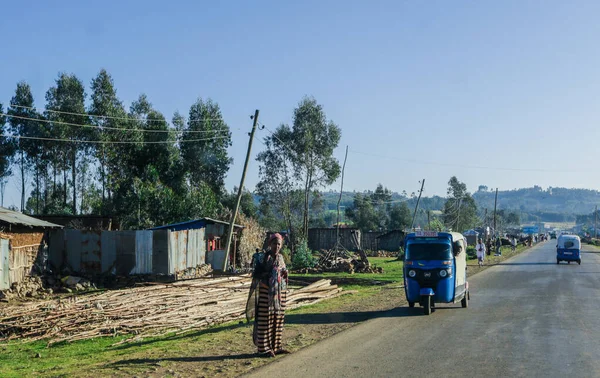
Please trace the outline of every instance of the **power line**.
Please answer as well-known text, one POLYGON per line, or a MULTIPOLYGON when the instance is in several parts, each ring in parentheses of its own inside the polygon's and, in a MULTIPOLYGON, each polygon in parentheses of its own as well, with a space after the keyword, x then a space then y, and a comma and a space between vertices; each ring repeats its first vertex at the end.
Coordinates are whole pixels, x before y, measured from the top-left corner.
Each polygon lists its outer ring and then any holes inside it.
MULTIPOLYGON (((44 111, 53 113, 60 114, 72 115, 90 117, 96 117, 106 119, 128 120, 145 121, 168 122, 164 119, 148 118, 122 117, 114 116, 96 115, 85 113, 70 112, 54 110, 50 109, 47 109, 44 111)), ((208 118, 206 119, 190 120, 185 122, 191 123, 202 122, 219 121, 223 120, 219 118, 208 118)), ((18 105, 11 104, 8 106, 15 108, 20 108, 32 110, 37 110, 33 107, 18 105)))
POLYGON ((409 163, 421 164, 439 166, 443 166, 456 167, 470 169, 481 169, 505 171, 518 171, 529 172, 533 171, 537 172, 556 173, 586 173, 592 171, 572 170, 558 170, 535 168, 517 168, 497 167, 481 166, 460 164, 444 163, 427 161, 423 161, 411 159, 406 159, 402 158, 376 154, 354 150, 350 150, 351 152, 359 154, 383 158, 396 160, 403 161, 409 163))
POLYGON ((92 128, 102 130, 127 131, 143 132, 156 133, 189 133, 193 134, 208 133, 212 133, 222 131, 228 131, 227 129, 205 130, 201 130, 197 131, 193 130, 178 130, 174 129, 168 130, 159 130, 137 129, 126 128, 108 127, 94 125, 84 124, 79 124, 59 121, 55 121, 44 119, 39 119, 28 117, 7 114, 5 113, 0 113, 0 116, 4 116, 17 119, 39 122, 65 125, 70 126, 86 128, 92 128))
POLYGON ((80 143, 103 144, 172 144, 184 142, 186 143, 193 142, 207 141, 228 138, 225 136, 219 137, 215 137, 200 139, 185 140, 173 141, 110 141, 88 140, 77 140, 54 138, 34 137, 11 135, 0 135, 0 137, 19 139, 37 140, 46 141, 69 142, 80 143))

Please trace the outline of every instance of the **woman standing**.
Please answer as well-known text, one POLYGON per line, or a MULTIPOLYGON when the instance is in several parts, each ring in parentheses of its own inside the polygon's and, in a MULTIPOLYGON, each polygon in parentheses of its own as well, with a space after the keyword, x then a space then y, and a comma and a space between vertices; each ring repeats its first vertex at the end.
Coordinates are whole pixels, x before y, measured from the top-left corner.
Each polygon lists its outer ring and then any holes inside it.
POLYGON ((286 303, 286 296, 288 280, 288 273, 281 250, 283 245, 283 237, 277 233, 269 237, 269 251, 256 253, 253 257, 253 279, 246 311, 247 319, 255 318, 253 333, 253 342, 257 346, 259 354, 272 357, 279 353, 288 353, 282 347, 282 335, 286 303))

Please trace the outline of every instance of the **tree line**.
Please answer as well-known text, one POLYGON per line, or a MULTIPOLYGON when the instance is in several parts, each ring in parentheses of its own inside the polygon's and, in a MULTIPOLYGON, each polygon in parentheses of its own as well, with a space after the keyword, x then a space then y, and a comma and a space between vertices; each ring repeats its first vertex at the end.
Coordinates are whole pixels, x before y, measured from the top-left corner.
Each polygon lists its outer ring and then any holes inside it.
MULTIPOLYGON (((30 85, 23 81, 17 83, 14 95, 7 104, 0 103, 0 198, 3 202, 5 185, 12 175, 19 182, 21 200, 18 209, 25 213, 39 215, 68 215, 91 214, 117 217, 123 229, 137 229, 203 217, 226 217, 235 204, 235 193, 225 190, 224 179, 233 162, 227 150, 232 144, 230 130, 216 102, 200 98, 191 105, 186 116, 177 112, 169 119, 142 94, 127 108, 119 98, 111 74, 102 69, 91 81, 88 88, 76 75, 61 73, 46 93, 43 103, 35 101, 30 85)), ((261 225, 272 230, 290 230, 298 240, 306 237, 308 228, 322 213, 318 210, 319 189, 334 182, 340 175, 340 165, 333 155, 341 136, 341 129, 326 116, 322 106, 313 98, 307 96, 295 107, 292 125, 282 124, 264 138, 265 149, 258 154, 260 180, 255 192, 261 200, 254 201, 254 193, 244 191, 241 210, 245 215, 261 220, 261 225)))
POLYGON ((20 210, 26 213, 41 215, 57 215, 98 214, 118 217, 124 228, 144 228, 176 220, 190 219, 196 216, 214 216, 225 193, 223 180, 233 160, 227 155, 227 147, 231 145, 231 134, 217 103, 199 98, 190 108, 187 118, 176 112, 169 121, 143 94, 127 108, 118 97, 113 80, 107 71, 101 70, 91 82, 88 93, 82 81, 74 75, 61 73, 46 93, 44 105, 40 106, 34 101, 30 85, 23 81, 17 84, 14 95, 6 106, 0 105, 0 157, 0 180, 3 190, 9 177, 15 173, 19 182, 21 194, 20 210), (27 193, 28 182, 34 189, 27 193))

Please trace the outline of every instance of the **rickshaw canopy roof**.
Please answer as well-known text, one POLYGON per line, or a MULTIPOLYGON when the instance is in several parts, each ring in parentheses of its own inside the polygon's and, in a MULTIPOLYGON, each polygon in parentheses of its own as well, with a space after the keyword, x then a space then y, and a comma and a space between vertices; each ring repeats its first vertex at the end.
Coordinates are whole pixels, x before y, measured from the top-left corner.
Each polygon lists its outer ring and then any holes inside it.
POLYGON ((581 245, 580 239, 579 236, 575 235, 561 235, 558 237, 557 244, 558 249, 559 248, 572 249, 580 249, 581 245))

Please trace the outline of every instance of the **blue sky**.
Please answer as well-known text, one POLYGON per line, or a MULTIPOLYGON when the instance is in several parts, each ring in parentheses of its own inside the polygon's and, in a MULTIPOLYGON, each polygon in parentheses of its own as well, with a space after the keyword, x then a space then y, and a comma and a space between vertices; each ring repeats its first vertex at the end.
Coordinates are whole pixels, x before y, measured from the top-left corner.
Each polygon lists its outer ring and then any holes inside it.
MULTIPOLYGON (((104 67, 113 77, 120 98, 128 105, 144 92, 156 108, 170 118, 176 109, 185 114, 197 97, 211 98, 220 104, 225 120, 233 130, 232 165, 226 182, 229 189, 239 183, 251 121, 248 116, 260 108, 260 122, 273 129, 282 122, 290 124, 294 107, 307 94, 323 105, 328 117, 342 128, 342 139, 335 155, 342 161, 346 144, 350 147, 344 187, 349 190, 374 189, 379 182, 395 191, 417 192, 419 179, 426 178, 425 195, 445 195, 448 179, 454 174, 473 191, 481 184, 505 190, 536 185, 600 189, 600 178, 596 173, 600 91, 599 22, 600 2, 592 1, 322 1, 285 2, 275 1, 94 1, 31 1, 27 8, 16 2, 3 4, 0 35, 4 36, 0 62, 0 102, 8 104, 18 81, 25 80, 32 86, 38 108, 44 107, 44 95, 60 72, 74 73, 87 84, 104 67)), ((19 202, 16 183, 8 184, 5 205, 19 202)), ((258 179, 258 165, 252 160, 246 185, 253 189, 258 179)), ((264 146, 254 143, 253 156, 264 146)), ((267 131, 256 134, 262 139, 267 131)))

